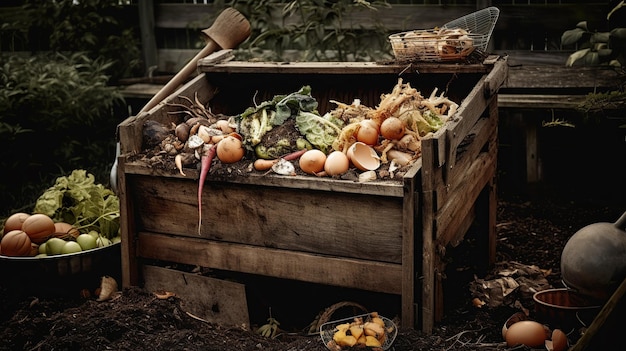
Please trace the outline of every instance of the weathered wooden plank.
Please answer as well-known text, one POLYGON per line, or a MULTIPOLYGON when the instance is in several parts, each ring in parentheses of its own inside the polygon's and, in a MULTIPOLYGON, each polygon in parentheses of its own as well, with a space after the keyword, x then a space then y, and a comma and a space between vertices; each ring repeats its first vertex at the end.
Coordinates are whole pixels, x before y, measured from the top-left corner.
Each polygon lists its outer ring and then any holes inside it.
POLYGON ((161 102, 154 106, 151 110, 136 116, 132 116, 121 122, 118 126, 118 135, 121 146, 121 154, 134 153, 139 153, 142 148, 143 135, 142 134, 144 124, 147 120, 151 120, 165 124, 169 124, 176 121, 177 117, 168 113, 169 112, 178 109, 167 105, 173 103, 189 105, 187 101, 179 97, 183 96, 194 99, 196 93, 200 97, 200 101, 204 104, 211 100, 215 93, 215 89, 206 79, 204 74, 200 74, 190 80, 187 85, 182 86, 161 102))
POLYGON ((580 95, 548 94, 525 94, 520 92, 519 94, 512 94, 502 93, 498 95, 499 107, 502 108, 520 108, 549 109, 576 109, 586 99, 587 95, 578 94, 580 95))
MULTIPOLYGON (((454 166, 442 168, 435 172, 436 175, 435 194, 436 209, 439 210, 451 200, 449 196, 465 188, 470 183, 478 182, 480 178, 473 178, 468 174, 482 153, 490 153, 496 151, 497 145, 496 141, 498 120, 497 116, 493 116, 479 120, 473 129, 468 134, 472 136, 467 141, 468 145, 463 145, 462 150, 458 148, 455 152, 458 158, 454 166)), ((490 167, 485 168, 490 170, 490 167)))
MULTIPOLYGON (((421 179, 417 173, 406 176, 404 184, 404 193, 402 209, 402 245, 401 249, 402 255, 402 274, 401 297, 401 305, 402 311, 407 311, 401 314, 402 325, 407 326, 411 326, 415 325, 416 317, 415 312, 415 299, 416 259, 420 259, 420 246, 416 244, 416 235, 420 233, 420 217, 418 212, 419 206, 419 193, 421 189, 421 179)), ((421 169, 421 162, 419 162, 419 169, 421 169)))
POLYGON ((570 89, 576 91, 590 91, 594 89, 605 89, 618 87, 621 80, 619 73, 615 69, 604 67, 565 67, 563 63, 563 66, 534 65, 525 65, 509 68, 509 73, 508 78, 502 87, 501 93, 512 93, 507 89, 536 89, 533 93, 538 94, 537 89, 570 89))
POLYGON ((423 62, 408 64, 397 64, 395 63, 383 64, 375 62, 256 62, 236 61, 220 64, 206 63, 201 59, 198 64, 200 70, 207 72, 236 73, 245 74, 262 72, 269 74, 332 74, 343 75, 366 74, 400 74, 405 72, 426 74, 427 73, 487 73, 490 68, 480 64, 436 63, 423 62))
POLYGON ((245 285, 235 282, 208 277, 150 265, 143 265, 142 273, 145 283, 143 287, 149 292, 173 292, 181 301, 182 309, 191 314, 208 322, 230 327, 245 327, 250 325, 246 295, 245 285))
POLYGON ((541 180, 542 177, 538 149, 539 151, 538 140, 539 140, 538 133, 538 128, 537 124, 532 121, 525 124, 526 144, 526 179, 527 183, 535 183, 541 180))
POLYGON ((341 192, 324 192, 226 183, 206 182, 204 189, 201 233, 198 235, 197 196, 197 182, 161 177, 134 177, 129 180, 135 205, 137 224, 141 230, 191 237, 213 239, 288 250, 293 250, 398 263, 402 262, 402 198, 374 196, 341 192))
MULTIPOLYGON (((330 178, 313 178, 309 176, 293 175, 295 176, 283 176, 276 174, 267 174, 254 172, 250 172, 239 177, 209 176, 209 181, 225 181, 240 184, 248 184, 258 186, 263 186, 280 187, 294 189, 304 189, 324 191, 339 191, 348 193, 363 194, 390 197, 401 197, 404 195, 403 188, 402 180, 376 180, 362 183, 357 181, 347 180, 341 180, 330 178)), ((127 173, 150 176, 162 176, 172 178, 187 179, 195 181, 199 180, 199 170, 190 168, 185 169, 185 176, 181 175, 178 170, 172 169, 168 170, 160 168, 152 168, 147 164, 140 161, 130 162, 126 161, 126 167, 127 173)), ((404 181, 418 173, 421 167, 421 162, 415 162, 403 177, 404 181)))
POLYGON ((137 255, 144 258, 154 259, 238 272, 254 274, 301 281, 394 294, 401 294, 402 274, 401 265, 368 260, 349 259, 284 250, 257 247, 245 245, 184 237, 177 237, 152 233, 139 232, 137 236, 138 244, 137 255))
MULTIPOLYGON (((445 167, 450 168, 454 167, 456 160, 456 151, 458 146, 463 140, 468 133, 470 129, 474 128, 476 121, 481 117, 489 102, 485 94, 487 90, 491 96, 498 90, 502 83, 506 78, 506 60, 502 60, 501 62, 493 66, 492 71, 487 75, 480 78, 468 95, 464 98, 457 111, 448 122, 446 128, 440 130, 431 135, 424 138, 422 142, 428 139, 440 139, 432 144, 426 144, 427 148, 433 145, 438 148, 433 154, 433 159, 435 168, 445 167)), ((428 186, 435 186, 432 182, 428 186)), ((430 190, 428 187, 424 190, 430 190)))
POLYGON ((133 286, 139 286, 139 266, 135 255, 136 247, 135 235, 137 228, 134 218, 135 214, 135 203, 133 198, 128 192, 130 189, 127 183, 127 175, 125 171, 125 166, 124 157, 120 156, 117 161, 117 192, 120 202, 120 226, 121 244, 123 248, 121 252, 122 285, 126 287, 133 286))
POLYGON ((473 212, 470 210, 481 192, 495 174, 496 164, 496 159, 495 155, 488 153, 482 153, 466 174, 466 179, 471 180, 467 182, 463 192, 453 192, 443 207, 437 212, 435 220, 437 246, 444 247, 453 240, 458 240, 459 234, 463 234, 459 230, 464 219, 464 214, 473 212))

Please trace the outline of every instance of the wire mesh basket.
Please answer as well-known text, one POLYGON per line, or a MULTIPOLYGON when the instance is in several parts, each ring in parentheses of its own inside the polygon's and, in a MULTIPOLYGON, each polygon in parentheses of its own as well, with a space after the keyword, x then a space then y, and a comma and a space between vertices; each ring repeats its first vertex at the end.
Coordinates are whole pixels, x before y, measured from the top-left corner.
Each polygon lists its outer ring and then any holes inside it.
POLYGON ((424 61, 460 61, 466 58, 476 49, 485 51, 499 16, 499 9, 495 7, 488 7, 446 23, 440 28, 428 30, 416 30, 392 34, 389 38, 394 55, 399 60, 424 61))
POLYGON ((341 325, 351 324, 364 326, 367 323, 373 321, 373 316, 378 316, 384 323, 384 335, 378 339, 381 345, 377 346, 383 350, 388 350, 392 345, 397 335, 398 330, 394 322, 388 318, 371 313, 367 313, 347 318, 330 321, 321 325, 320 328, 320 335, 323 343, 329 350, 334 351, 351 348, 351 346, 343 346, 338 344, 334 339, 335 333, 341 329, 341 325))

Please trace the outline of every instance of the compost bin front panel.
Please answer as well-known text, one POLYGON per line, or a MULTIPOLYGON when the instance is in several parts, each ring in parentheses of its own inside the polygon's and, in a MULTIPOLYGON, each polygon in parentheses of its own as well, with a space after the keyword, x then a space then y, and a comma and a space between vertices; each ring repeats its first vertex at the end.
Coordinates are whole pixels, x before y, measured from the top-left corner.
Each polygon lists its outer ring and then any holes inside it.
POLYGON ((325 191, 222 182, 207 181, 204 187, 202 205, 202 225, 198 228, 197 180, 136 175, 128 180, 136 206, 135 211, 137 230, 142 231, 206 239, 257 246, 395 263, 401 263, 402 231, 403 220, 402 209, 402 197, 378 196, 336 191, 325 191))

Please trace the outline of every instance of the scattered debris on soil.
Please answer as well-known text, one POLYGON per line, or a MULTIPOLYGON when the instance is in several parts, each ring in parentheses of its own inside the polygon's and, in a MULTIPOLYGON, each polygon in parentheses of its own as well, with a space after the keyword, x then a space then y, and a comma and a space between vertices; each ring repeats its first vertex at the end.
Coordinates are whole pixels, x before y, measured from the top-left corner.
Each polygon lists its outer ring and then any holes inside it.
MULTIPOLYGON (((475 268, 476 258, 464 252, 471 243, 471 237, 448 252, 446 256, 454 258, 448 264, 445 315, 443 320, 437 323, 432 334, 426 335, 418 330, 400 329, 395 341, 390 350, 402 351, 415 350, 509 350, 501 335, 502 325, 516 312, 525 311, 533 317, 533 300, 529 290, 553 287, 562 287, 559 272, 561 250, 570 236, 586 225, 598 222, 614 222, 624 209, 608 206, 571 201, 522 200, 500 200, 497 215, 498 221, 497 264, 484 274, 475 268), (505 269, 521 272, 530 280, 525 281, 526 290, 518 288, 499 301, 486 299, 476 287, 499 278, 505 269), (475 304, 475 297, 481 298, 484 304, 475 304)), ((125 289, 111 299, 99 302, 95 297, 51 297, 17 294, 11 286, 0 285, 0 350, 219 350, 223 351, 240 350, 287 350, 320 351, 327 350, 318 335, 307 330, 286 332, 290 326, 282 325, 274 338, 267 338, 260 335, 246 327, 229 327, 208 323, 186 312, 183 301, 175 296, 161 295, 138 288, 125 289)), ((295 297, 296 303, 307 303, 295 297)))

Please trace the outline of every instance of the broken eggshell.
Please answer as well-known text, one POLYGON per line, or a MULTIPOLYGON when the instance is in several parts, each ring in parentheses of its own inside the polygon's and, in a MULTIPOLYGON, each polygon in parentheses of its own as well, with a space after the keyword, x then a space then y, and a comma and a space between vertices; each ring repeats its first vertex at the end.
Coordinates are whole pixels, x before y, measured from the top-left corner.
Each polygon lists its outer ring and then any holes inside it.
POLYGON ((356 142, 350 146, 347 152, 348 157, 354 166, 363 171, 370 171, 375 170, 379 168, 381 163, 379 156, 373 148, 361 142, 356 142))
POLYGON ((546 349, 549 351, 563 351, 567 349, 568 345, 568 341, 567 336, 562 330, 558 329, 554 329, 552 333, 551 340, 546 340, 545 343, 546 349))

